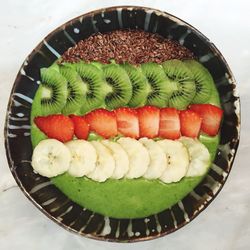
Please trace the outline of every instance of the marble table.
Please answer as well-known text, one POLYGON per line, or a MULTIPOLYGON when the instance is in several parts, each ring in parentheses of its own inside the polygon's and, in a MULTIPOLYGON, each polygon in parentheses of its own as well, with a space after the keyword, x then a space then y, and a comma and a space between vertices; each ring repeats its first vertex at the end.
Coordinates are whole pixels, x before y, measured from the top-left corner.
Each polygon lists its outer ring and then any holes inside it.
POLYGON ((0 14, 0 32, 1 36, 0 43, 1 52, 0 59, 0 127, 0 173, 0 250, 8 250, 21 249, 30 250, 38 250, 51 249, 55 250, 78 249, 153 249, 214 249, 218 250, 241 249, 250 249, 250 218, 249 214, 250 208, 250 169, 248 165, 250 160, 250 117, 248 113, 250 109, 250 31, 249 13, 250 5, 247 1, 241 0, 236 1, 194 0, 186 1, 182 0, 176 1, 144 0, 146 1, 119 0, 114 3, 118 5, 127 5, 134 4, 148 6, 161 9, 173 14, 192 24, 213 41, 226 58, 235 76, 238 83, 237 87, 241 97, 242 119, 241 141, 232 171, 223 189, 210 206, 188 225, 174 233, 165 237, 152 241, 130 244, 120 244, 95 241, 74 235, 61 228, 51 221, 36 208, 20 191, 9 171, 5 154, 3 133, 5 114, 10 91, 18 70, 28 53, 51 31, 68 20, 83 13, 102 7, 113 5, 114 1, 106 0, 84 1, 80 0, 70 1, 43 0, 24 1, 11 0, 1 1, 0 14))

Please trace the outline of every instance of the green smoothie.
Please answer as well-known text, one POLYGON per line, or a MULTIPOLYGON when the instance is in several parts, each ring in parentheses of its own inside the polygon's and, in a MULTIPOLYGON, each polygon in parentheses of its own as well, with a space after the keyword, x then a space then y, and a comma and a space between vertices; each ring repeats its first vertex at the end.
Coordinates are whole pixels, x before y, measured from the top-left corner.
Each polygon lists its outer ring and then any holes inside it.
MULTIPOLYGON (((55 186, 59 189, 71 200, 82 206, 100 214, 116 218, 138 218, 148 216, 159 212, 174 205, 184 197, 198 185, 205 176, 193 177, 186 177, 176 183, 167 184, 157 180, 147 180, 142 178, 136 179, 124 179, 118 180, 110 179, 102 183, 96 182, 85 177, 75 178, 66 173, 51 179, 55 186)), ((201 135, 199 139, 209 150, 211 157, 211 161, 213 161, 219 142, 219 135, 212 138, 204 135, 201 135)), ((34 147, 39 141, 47 137, 33 125, 31 129, 31 138, 34 147)), ((220 106, 219 95, 214 85, 211 97, 208 103, 220 106)), ((93 140, 92 136, 89 140, 93 140)))
MULTIPOLYGON (((108 216, 116 218, 138 218, 148 216, 159 212, 175 204, 191 191, 202 180, 204 176, 188 178, 187 177, 176 183, 166 184, 156 180, 147 180, 142 178, 136 179, 125 179, 119 180, 109 179, 102 183, 96 182, 84 177, 85 178, 76 178, 71 176, 66 173, 62 175, 52 178, 52 182, 67 196, 72 200, 80 205, 85 207, 95 212, 108 216)), ((218 137, 216 137, 206 142, 213 158, 218 144, 218 137)))
MULTIPOLYGON (((176 183, 166 184, 156 180, 146 180, 142 178, 132 180, 128 179, 116 180, 110 179, 102 183, 96 182, 84 177, 85 178, 76 178, 71 176, 66 173, 62 175, 52 178, 52 182, 67 196, 76 203, 98 213, 115 218, 138 218, 148 216, 159 212, 175 204, 196 187, 205 176, 193 177, 186 177, 176 183)), ((209 150, 211 157, 211 161, 214 159, 219 142, 219 136, 211 137, 201 135, 199 139, 209 150)), ((216 105, 220 105, 219 97, 216 88, 214 87, 212 96, 209 102, 216 105)))

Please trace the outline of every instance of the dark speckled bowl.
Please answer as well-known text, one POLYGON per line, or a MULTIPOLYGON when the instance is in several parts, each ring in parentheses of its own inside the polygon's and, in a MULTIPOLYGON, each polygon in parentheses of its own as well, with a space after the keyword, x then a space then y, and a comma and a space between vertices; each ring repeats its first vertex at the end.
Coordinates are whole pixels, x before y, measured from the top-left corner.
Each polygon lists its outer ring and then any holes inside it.
POLYGON ((10 169, 22 191, 41 211, 58 224, 68 230, 90 238, 109 241, 126 242, 138 241, 151 239, 168 234, 184 226, 198 215, 215 197, 221 189, 227 178, 233 163, 239 141, 240 117, 240 103, 236 91, 235 80, 224 58, 215 46, 202 34, 192 26, 177 18, 167 13, 143 7, 123 6, 98 10, 83 15, 72 20, 61 26, 51 33, 35 48, 22 65, 16 79, 10 96, 5 125, 5 146, 10 169), (136 219, 117 219, 105 217, 81 207, 70 200, 47 179, 34 173, 30 163, 32 152, 30 133, 30 114, 31 106, 40 78, 39 71, 41 67, 48 67, 70 47, 79 41, 97 32, 106 32, 123 28, 140 29, 158 34, 177 41, 192 51, 202 64, 211 72, 219 92, 224 113, 224 118, 222 126, 220 144, 214 161, 209 172, 201 183, 190 193, 171 208, 146 218, 136 219))

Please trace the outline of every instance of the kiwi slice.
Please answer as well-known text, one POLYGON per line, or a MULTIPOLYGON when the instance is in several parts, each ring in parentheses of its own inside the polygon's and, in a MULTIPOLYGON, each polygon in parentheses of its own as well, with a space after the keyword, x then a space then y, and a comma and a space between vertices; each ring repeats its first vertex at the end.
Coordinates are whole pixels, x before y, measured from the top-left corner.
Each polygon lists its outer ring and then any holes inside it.
POLYGON ((59 70, 62 75, 67 81, 67 98, 66 103, 62 110, 62 113, 66 115, 71 114, 79 110, 82 104, 84 97, 84 86, 80 77, 77 73, 76 71, 69 67, 63 65, 61 66, 60 66, 59 70))
POLYGON ((58 72, 52 68, 42 68, 40 72, 41 72, 41 83, 36 93, 32 106, 31 117, 33 118, 39 115, 47 115, 51 114, 60 113, 66 103, 67 95, 67 82, 65 78, 58 72))
POLYGON ((170 95, 172 92, 172 87, 170 86, 170 82, 168 78, 166 76, 162 67, 158 64, 151 62, 147 63, 141 64, 141 68, 142 72, 145 76, 150 87, 149 93, 147 93, 147 97, 146 104, 151 105, 153 105, 159 107, 165 107, 170 95))
POLYGON ((106 82, 105 91, 106 95, 105 100, 105 104, 107 108, 112 110, 119 107, 127 105, 130 100, 132 96, 132 85, 128 76, 128 75, 124 69, 117 64, 113 63, 105 65, 102 68, 104 75, 105 80, 106 82))
POLYGON ((190 104, 194 97, 196 92, 195 82, 194 81, 192 72, 189 69, 182 61, 175 59, 171 60, 169 60, 163 63, 162 66, 166 74, 170 80, 171 80, 172 84, 176 86, 176 90, 174 90, 169 99, 168 104, 169 107, 174 107, 178 109, 186 109, 189 104, 190 104))
POLYGON ((147 84, 147 79, 142 72, 139 67, 135 67, 127 63, 126 64, 122 64, 121 67, 125 69, 130 79, 132 86, 132 96, 128 104, 131 107, 135 107, 142 106, 146 103, 148 94, 149 90, 150 92, 150 87, 148 83, 147 84))
MULTIPOLYGON (((83 84, 84 96, 82 100, 82 104, 80 110, 80 114, 84 114, 88 112, 101 106, 103 102, 105 94, 104 90, 105 82, 103 78, 103 74, 102 70, 98 69, 96 66, 82 62, 78 62, 80 63, 73 64, 71 65, 76 71, 79 75, 83 84)), ((66 65, 69 66, 69 64, 66 65)))
POLYGON ((212 89, 213 84, 214 86, 214 82, 212 77, 208 70, 201 64, 198 62, 194 60, 188 60, 184 61, 185 65, 190 69, 193 74, 193 76, 195 83, 196 89, 196 93, 192 101, 192 103, 198 103, 196 104, 202 103, 206 103, 209 99, 211 95, 212 89))

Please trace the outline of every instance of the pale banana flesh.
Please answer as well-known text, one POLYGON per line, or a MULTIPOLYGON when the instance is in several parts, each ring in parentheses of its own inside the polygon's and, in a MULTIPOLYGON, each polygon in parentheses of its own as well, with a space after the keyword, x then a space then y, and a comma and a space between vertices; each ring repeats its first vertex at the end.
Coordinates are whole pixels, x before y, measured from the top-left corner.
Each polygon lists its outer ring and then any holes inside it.
POLYGON ((32 162, 31 164, 35 171, 41 175, 47 177, 54 177, 68 171, 71 158, 71 154, 68 148, 61 142, 57 140, 53 139, 48 139, 41 141, 35 148, 32 157, 32 162))
POLYGON ((66 172, 75 177, 81 177, 85 176, 97 182, 103 182, 109 179, 119 179, 123 178, 134 179, 142 177, 149 180, 158 179, 165 183, 179 182, 184 176, 189 177, 200 176, 206 173, 211 163, 210 155, 206 147, 196 139, 186 137, 182 137, 178 140, 171 140, 165 139, 157 141, 143 137, 139 140, 127 137, 122 137, 116 141, 104 140, 99 141, 73 140, 64 144, 54 139, 47 139, 40 142, 34 150, 32 158, 32 165, 35 171, 43 176, 52 177, 62 174, 66 172))

